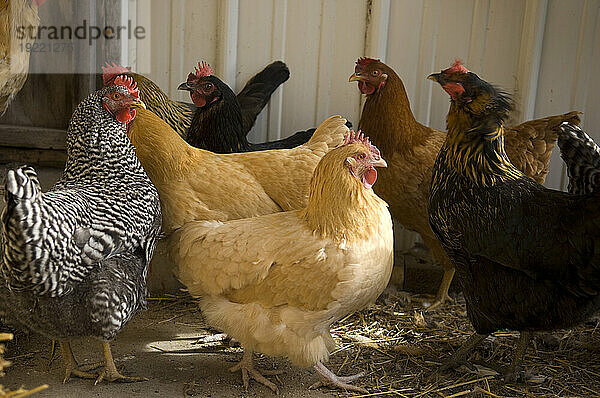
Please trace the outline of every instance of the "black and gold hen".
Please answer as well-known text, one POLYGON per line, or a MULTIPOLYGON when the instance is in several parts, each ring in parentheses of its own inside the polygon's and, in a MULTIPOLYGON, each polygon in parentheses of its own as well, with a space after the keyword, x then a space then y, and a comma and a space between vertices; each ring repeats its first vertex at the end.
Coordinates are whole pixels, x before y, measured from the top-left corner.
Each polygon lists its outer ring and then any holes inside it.
POLYGON ((589 317, 600 305, 600 194, 575 195, 545 188, 514 167, 507 156, 504 146, 504 122, 511 108, 511 102, 507 95, 460 65, 451 73, 432 74, 429 78, 438 82, 452 97, 447 120, 448 134, 435 163, 429 198, 429 217, 431 226, 454 264, 466 301, 468 316, 476 332, 449 361, 445 367, 464 363, 470 351, 491 333, 501 329, 519 330, 521 334, 512 364, 504 371, 505 380, 513 380, 533 332, 574 326, 589 317))

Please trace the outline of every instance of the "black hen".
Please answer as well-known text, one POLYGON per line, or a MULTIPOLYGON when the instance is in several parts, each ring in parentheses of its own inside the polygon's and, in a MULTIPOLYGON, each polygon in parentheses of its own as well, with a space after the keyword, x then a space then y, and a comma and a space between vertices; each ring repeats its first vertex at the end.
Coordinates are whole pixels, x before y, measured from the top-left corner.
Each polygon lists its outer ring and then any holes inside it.
MULTIPOLYGON (((125 75, 133 78, 140 91, 140 97, 149 109, 170 125, 182 138, 186 139, 188 130, 192 121, 196 106, 190 103, 172 100, 151 80, 141 75, 131 72, 130 68, 107 63, 103 68, 103 79, 104 85, 111 85, 117 76, 125 75)), ((240 106, 240 110, 242 117, 242 132, 245 136, 252 128, 258 115, 268 102, 275 89, 289 78, 289 70, 283 62, 278 61, 269 65, 247 82, 243 89, 237 96, 240 106)))
POLYGON ((577 126, 565 122, 560 127, 558 138, 558 144, 561 152, 561 156, 567 167, 567 171, 569 179, 568 192, 576 194, 584 194, 596 191, 600 181, 600 147, 583 131, 577 126))
POLYGON ((513 362, 505 373, 505 378, 512 380, 533 331, 571 327, 589 317, 600 305, 600 204, 598 194, 576 195, 548 189, 523 174, 512 165, 504 150, 504 122, 511 108, 509 97, 459 64, 453 72, 431 75, 452 97, 447 120, 448 136, 435 162, 429 200, 429 215, 432 228, 455 265, 467 304, 467 312, 476 332, 454 356, 447 365, 464 362, 469 352, 491 333, 501 329, 512 329, 522 332, 513 362))
MULTIPOLYGON (((214 75, 211 67, 205 63, 201 63, 194 73, 190 73, 186 82, 180 84, 179 89, 189 91, 193 102, 197 107, 187 134, 187 141, 190 145, 217 153, 227 153, 292 148, 306 143, 314 133, 314 129, 298 132, 287 138, 275 141, 256 144, 250 143, 246 137, 247 132, 244 125, 253 124, 256 117, 250 122, 241 112, 241 103, 248 107, 253 102, 256 109, 262 109, 266 103, 265 99, 257 96, 251 101, 253 89, 261 86, 256 82, 261 80, 266 87, 272 82, 280 79, 289 77, 289 71, 284 63, 277 60, 252 79, 255 84, 250 88, 250 81, 242 93, 246 91, 242 102, 235 95, 231 88, 214 75)), ((278 86, 270 85, 273 90, 278 86)))

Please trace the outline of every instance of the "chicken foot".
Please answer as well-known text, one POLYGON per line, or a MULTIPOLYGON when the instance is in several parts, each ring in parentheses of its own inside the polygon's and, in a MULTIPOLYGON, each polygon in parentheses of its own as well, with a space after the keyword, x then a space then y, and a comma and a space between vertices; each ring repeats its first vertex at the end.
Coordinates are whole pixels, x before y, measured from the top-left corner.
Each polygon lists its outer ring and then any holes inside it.
POLYGON ((118 382, 127 383, 143 381, 147 381, 148 379, 144 377, 129 377, 121 375, 118 371, 114 362, 109 342, 103 341, 103 348, 105 360, 105 364, 103 370, 98 373, 96 380, 94 384, 96 385, 102 381, 106 380, 110 382, 118 382))
POLYGON ((263 376, 266 375, 274 375, 281 374, 281 371, 273 371, 265 370, 259 371, 254 368, 253 361, 253 352, 248 350, 244 350, 242 360, 236 365, 230 368, 230 372, 241 371, 243 384, 246 391, 248 390, 250 377, 255 380, 271 389, 273 392, 278 393, 278 389, 276 385, 263 376))
POLYGON ((60 341, 61 354, 63 358, 65 365, 65 375, 63 381, 65 384, 71 377, 71 376, 88 379, 94 379, 98 376, 95 374, 86 372, 81 369, 78 364, 73 354, 72 350, 68 341, 60 341))
POLYGON ((503 377, 505 383, 512 383, 517 381, 520 371, 522 362, 529 343, 533 337, 533 333, 528 331, 521 331, 518 343, 514 353, 512 361, 508 368, 502 372, 503 377))
POLYGON ((467 360, 468 357, 472 350, 481 344, 490 334, 483 334, 473 333, 467 340, 452 357, 445 361, 438 371, 445 371, 451 369, 455 369, 464 364, 467 368, 473 369, 473 367, 467 360))
POLYGON ((310 386, 309 389, 313 389, 322 386, 329 386, 345 390, 359 392, 359 393, 368 394, 368 391, 364 388, 352 385, 351 382, 365 375, 365 373, 363 372, 350 376, 344 377, 336 375, 324 365, 320 362, 317 362, 314 367, 322 380, 310 386))
POLYGON ((434 238, 432 239, 423 238, 424 242, 431 250, 434 260, 438 261, 440 265, 444 268, 444 273, 436 295, 433 302, 427 308, 427 312, 440 307, 448 301, 453 301, 451 297, 448 294, 455 272, 455 268, 453 263, 448 257, 445 251, 441 246, 438 240, 434 238))

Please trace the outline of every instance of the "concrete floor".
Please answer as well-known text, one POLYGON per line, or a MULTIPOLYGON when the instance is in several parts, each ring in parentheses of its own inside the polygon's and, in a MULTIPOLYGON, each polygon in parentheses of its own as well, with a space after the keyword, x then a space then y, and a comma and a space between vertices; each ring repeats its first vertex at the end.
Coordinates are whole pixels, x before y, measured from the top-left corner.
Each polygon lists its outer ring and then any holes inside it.
MULTIPOLYGON (((203 345, 195 344, 200 337, 212 334, 203 324, 200 312, 194 304, 186 299, 159 303, 151 301, 149 310, 138 314, 117 337, 113 344, 113 353, 118 369, 126 376, 145 376, 149 381, 128 384, 103 382, 94 387, 93 381, 75 378, 63 385, 64 366, 58 350, 56 357, 49 368, 50 342, 47 338, 34 334, 17 336, 17 340, 7 345, 6 358, 14 363, 6 371, 6 376, 0 380, 5 387, 15 389, 22 386, 31 388, 48 383, 49 388, 34 396, 42 398, 47 397, 81 398, 86 397, 254 397, 276 396, 268 388, 251 380, 248 392, 244 392, 240 372, 232 373, 227 370, 241 359, 241 350, 218 343, 203 345)), ((317 381, 317 375, 310 369, 297 368, 285 360, 261 357, 256 362, 262 369, 277 369, 286 372, 276 378, 269 376, 278 386, 282 397, 300 398, 337 396, 338 394, 327 389, 308 390, 308 386, 317 381)), ((73 342, 73 351, 80 364, 93 363, 102 360, 100 343, 92 338, 73 342)))

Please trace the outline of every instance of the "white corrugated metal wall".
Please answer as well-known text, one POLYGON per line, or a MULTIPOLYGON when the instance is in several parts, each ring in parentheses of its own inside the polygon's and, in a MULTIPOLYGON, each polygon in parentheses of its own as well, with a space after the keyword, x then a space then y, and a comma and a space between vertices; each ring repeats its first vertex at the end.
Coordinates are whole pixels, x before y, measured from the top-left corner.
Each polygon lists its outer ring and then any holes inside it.
MULTIPOLYGON (((130 15, 135 14, 139 22, 151 21, 151 40, 129 52, 129 63, 144 71, 173 97, 188 100, 187 96, 176 89, 199 60, 207 60, 219 76, 239 91, 251 76, 272 60, 282 59, 290 66, 291 78, 275 95, 253 130, 251 139, 257 141, 276 138, 316 125, 330 114, 342 114, 356 124, 359 117, 361 100, 356 85, 347 82, 357 57, 365 55, 380 58, 395 69, 404 81, 417 119, 436 128, 444 128, 448 102, 447 95, 425 78, 430 73, 446 67, 457 57, 464 60, 468 68, 513 93, 517 101, 516 122, 577 109, 584 112, 584 126, 593 137, 600 138, 600 0, 136 0, 130 0, 130 15)), ((562 164, 556 152, 546 185, 553 187, 564 186, 562 164)))

